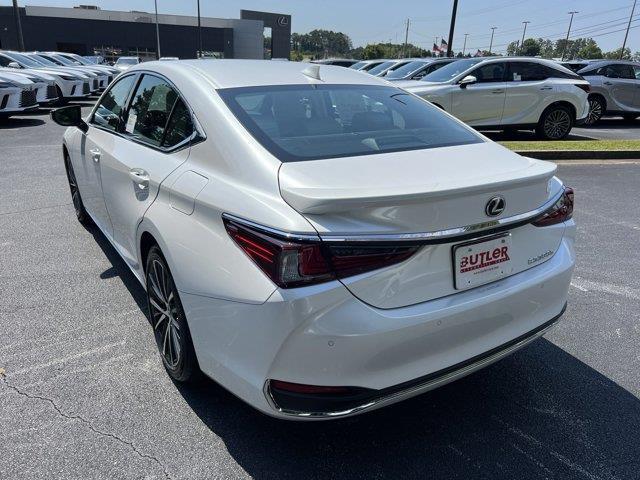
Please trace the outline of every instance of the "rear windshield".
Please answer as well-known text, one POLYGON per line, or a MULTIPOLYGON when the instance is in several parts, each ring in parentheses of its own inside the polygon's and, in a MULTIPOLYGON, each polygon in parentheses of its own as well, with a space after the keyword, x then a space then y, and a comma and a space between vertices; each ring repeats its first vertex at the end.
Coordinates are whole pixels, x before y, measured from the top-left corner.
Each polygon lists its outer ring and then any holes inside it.
POLYGON ((369 73, 374 76, 394 66, 397 62, 395 61, 387 61, 389 62, 384 62, 376 66, 369 70, 369 73))
POLYGON ((393 87, 361 85, 284 85, 219 89, 219 94, 241 123, 266 149, 283 162, 309 160, 374 154, 478 143, 483 141, 478 135, 424 100, 393 87))

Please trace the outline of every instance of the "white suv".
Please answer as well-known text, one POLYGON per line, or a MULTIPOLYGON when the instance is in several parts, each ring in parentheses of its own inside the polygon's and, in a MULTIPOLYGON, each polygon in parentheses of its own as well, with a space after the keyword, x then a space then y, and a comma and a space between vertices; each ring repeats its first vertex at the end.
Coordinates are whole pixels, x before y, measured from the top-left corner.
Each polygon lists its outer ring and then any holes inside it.
POLYGON ((540 138, 558 140, 566 137, 574 125, 584 123, 589 111, 588 94, 590 90, 589 83, 578 75, 552 61, 532 58, 476 58, 460 60, 445 66, 417 81, 396 82, 395 84, 433 103, 472 126, 481 129, 534 129, 540 138))

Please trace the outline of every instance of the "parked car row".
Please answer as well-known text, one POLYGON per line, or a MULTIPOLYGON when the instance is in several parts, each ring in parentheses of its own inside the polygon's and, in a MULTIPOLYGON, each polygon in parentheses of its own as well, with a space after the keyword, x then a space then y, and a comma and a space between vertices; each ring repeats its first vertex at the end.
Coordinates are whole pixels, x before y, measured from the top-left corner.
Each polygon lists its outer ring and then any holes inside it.
POLYGON ((113 67, 94 64, 79 55, 57 52, 17 52, 0 50, 0 118, 35 109, 40 105, 62 104, 72 99, 83 98, 106 88, 120 71, 113 67))
POLYGON ((544 139, 562 139, 569 134, 573 126, 579 124, 592 125, 605 115, 623 116, 627 121, 640 117, 640 63, 614 60, 578 60, 559 62, 536 58, 484 57, 463 59, 447 58, 351 60, 335 59, 321 61, 326 64, 339 65, 380 77, 392 82, 400 82, 399 86, 430 101, 476 128, 489 129, 533 129, 544 139))

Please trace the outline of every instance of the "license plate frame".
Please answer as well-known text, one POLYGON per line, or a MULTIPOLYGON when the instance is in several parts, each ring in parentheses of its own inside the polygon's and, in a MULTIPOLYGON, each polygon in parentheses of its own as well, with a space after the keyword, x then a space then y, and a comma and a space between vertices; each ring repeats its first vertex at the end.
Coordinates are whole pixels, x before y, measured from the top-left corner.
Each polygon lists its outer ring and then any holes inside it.
POLYGON ((493 236, 473 240, 452 246, 452 268, 454 288, 459 291, 466 290, 491 283, 510 276, 514 271, 513 261, 512 238, 511 233, 503 233, 493 236), (467 258, 467 264, 462 267, 463 257, 474 256, 476 263, 471 265, 472 258, 467 258), (501 250, 506 247, 506 251, 501 250))

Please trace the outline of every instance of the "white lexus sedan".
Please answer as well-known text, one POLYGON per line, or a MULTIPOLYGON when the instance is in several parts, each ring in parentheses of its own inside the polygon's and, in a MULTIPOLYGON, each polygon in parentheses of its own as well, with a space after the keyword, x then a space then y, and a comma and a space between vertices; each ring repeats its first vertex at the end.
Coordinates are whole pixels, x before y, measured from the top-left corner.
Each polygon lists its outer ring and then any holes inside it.
POLYGON ((58 109, 51 115, 58 124, 69 126, 63 138, 64 161, 76 215, 81 222, 95 222, 147 291, 150 321, 165 369, 175 381, 190 381, 201 371, 250 404, 269 415, 292 419, 331 419, 365 412, 405 399, 462 377, 509 354, 545 333, 564 313, 574 262, 573 191, 557 178, 555 164, 522 157, 494 143, 431 104, 376 77, 339 67, 251 60, 197 60, 136 65, 116 79, 84 120, 77 105, 58 109))
POLYGON ((527 57, 492 57, 486 58, 472 58, 455 61, 425 76, 419 81, 396 82, 395 85, 428 100, 473 127, 484 130, 534 130, 539 138, 550 140, 559 140, 565 138, 575 126, 585 122, 589 113, 588 95, 590 90, 589 82, 577 74, 553 61, 527 57))

